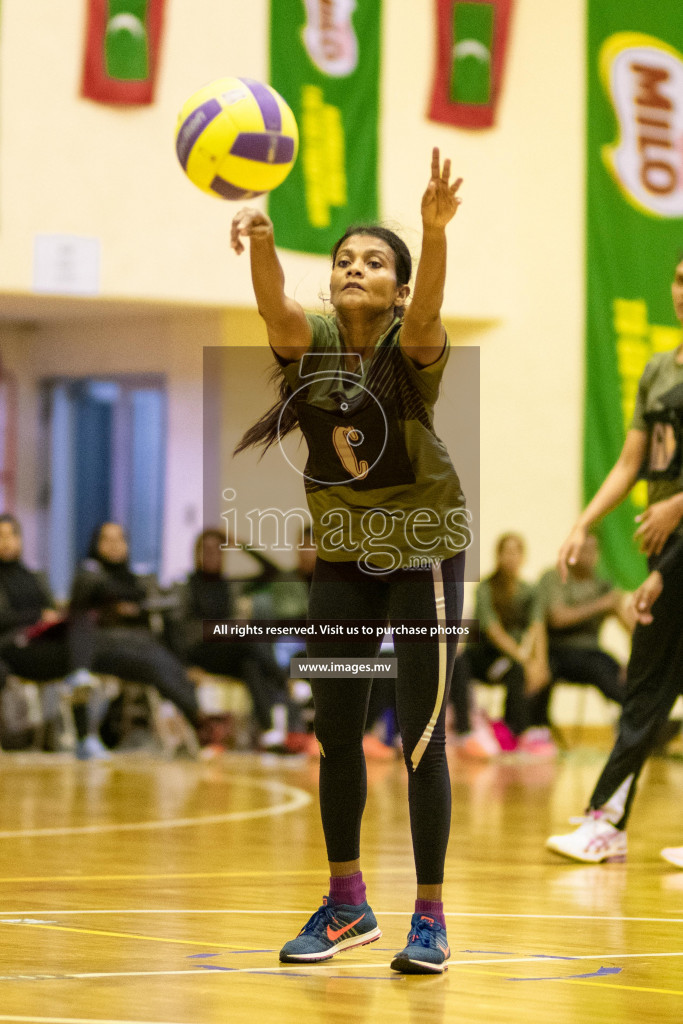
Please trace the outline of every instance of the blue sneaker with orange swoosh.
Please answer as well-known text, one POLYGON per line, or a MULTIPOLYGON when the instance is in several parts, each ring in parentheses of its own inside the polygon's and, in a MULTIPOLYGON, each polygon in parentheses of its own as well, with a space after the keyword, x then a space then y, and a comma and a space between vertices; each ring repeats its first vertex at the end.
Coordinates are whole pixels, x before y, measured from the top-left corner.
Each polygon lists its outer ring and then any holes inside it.
POLYGON ((410 932, 408 934, 408 945, 392 959, 390 966, 392 970, 407 974, 419 974, 442 973, 447 970, 450 953, 446 931, 435 919, 424 914, 417 913, 412 916, 410 932))
POLYGON ((359 905, 347 905, 335 903, 329 896, 325 896, 321 907, 314 913, 296 938, 286 943, 280 952, 279 958, 282 963, 313 963, 329 959, 340 951, 367 944, 381 937, 381 933, 372 910, 367 902, 359 905))

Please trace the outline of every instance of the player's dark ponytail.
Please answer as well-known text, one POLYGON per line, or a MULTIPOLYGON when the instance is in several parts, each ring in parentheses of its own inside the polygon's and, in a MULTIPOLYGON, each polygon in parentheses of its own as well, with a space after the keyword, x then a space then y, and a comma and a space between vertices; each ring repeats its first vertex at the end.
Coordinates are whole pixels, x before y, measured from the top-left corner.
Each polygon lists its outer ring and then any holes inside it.
POLYGON ((287 404, 292 392, 284 377, 280 366, 276 365, 270 373, 269 382, 277 384, 278 398, 274 405, 255 423, 245 432, 234 450, 235 455, 252 446, 264 448, 262 454, 281 438, 283 438, 298 426, 298 420, 292 403, 287 404))

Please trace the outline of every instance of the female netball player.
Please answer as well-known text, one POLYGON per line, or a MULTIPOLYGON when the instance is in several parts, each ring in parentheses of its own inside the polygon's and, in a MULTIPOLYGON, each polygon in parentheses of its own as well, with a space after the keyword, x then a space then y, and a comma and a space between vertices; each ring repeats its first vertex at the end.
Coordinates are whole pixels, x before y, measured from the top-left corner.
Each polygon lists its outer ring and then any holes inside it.
MULTIPOLYGON (((378 226, 351 226, 333 248, 330 287, 332 315, 311 315, 284 293, 284 275, 275 251, 272 222, 260 211, 245 208, 233 219, 231 245, 239 255, 248 236, 254 292, 281 375, 280 401, 244 436, 237 451, 255 443, 267 447, 297 425, 306 438, 309 455, 304 477, 318 553, 309 599, 309 622, 332 619, 342 623, 391 622, 398 665, 396 705, 409 781, 409 807, 418 892, 406 947, 391 962, 395 971, 441 974, 449 956, 442 899, 444 864, 450 824, 451 792, 445 749, 445 710, 457 637, 447 631, 460 621, 468 515, 457 475, 433 427, 433 410, 449 349, 440 316, 447 262, 446 227, 458 210, 460 179, 450 182, 450 163, 433 150, 431 176, 421 204, 422 244, 412 300, 409 304, 411 261, 407 246, 394 233, 378 226), (417 620, 434 628, 432 639, 416 642, 407 623, 417 620)), ((381 937, 368 901, 360 867, 360 825, 366 797, 366 773, 362 744, 371 678, 327 678, 314 680, 315 732, 320 748, 320 806, 331 876, 329 897, 279 955, 282 961, 312 963, 381 937)), ((338 636, 308 644, 308 657, 367 660, 379 653, 378 639, 356 642, 338 636)))
MULTIPOLYGON (((584 822, 573 832, 548 838, 547 848, 575 860, 593 863, 626 859, 627 847, 626 826, 640 772, 683 685, 683 593, 678 554, 683 527, 683 343, 672 351, 658 353, 650 359, 640 380, 632 424, 618 460, 572 530, 560 551, 557 565, 563 574, 574 561, 588 529, 626 496, 640 474, 648 479, 648 507, 637 519, 636 539, 649 558, 650 576, 637 595, 636 610, 637 620, 627 672, 626 691, 617 740, 591 797, 584 822)), ((683 324, 683 259, 676 268, 671 289, 677 319, 683 324)))

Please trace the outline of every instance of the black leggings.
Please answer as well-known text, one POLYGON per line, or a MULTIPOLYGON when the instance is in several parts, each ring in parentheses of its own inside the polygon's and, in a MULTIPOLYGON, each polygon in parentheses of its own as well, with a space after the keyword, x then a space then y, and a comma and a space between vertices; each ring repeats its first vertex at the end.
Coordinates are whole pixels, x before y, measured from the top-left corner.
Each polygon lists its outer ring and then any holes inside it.
MULTIPOLYGON (((161 696, 175 704, 187 717, 193 726, 197 726, 199 714, 195 688, 179 660, 152 635, 143 630, 121 627, 100 629, 79 623, 66 641, 37 641, 26 646, 6 645, 2 652, 2 660, 12 672, 38 682, 61 678, 76 668, 86 668, 95 673, 111 674, 125 681, 154 685, 161 696)), ((0 679, 4 668, 0 663, 0 679)), ((81 729, 79 719, 76 726, 81 729)))
POLYGON ((549 644, 549 659, 552 681, 550 686, 530 697, 531 725, 548 725, 548 710, 554 682, 558 680, 569 683, 593 685, 601 691, 605 697, 619 704, 623 703, 625 692, 621 667, 618 661, 607 652, 600 649, 589 649, 549 644))
POLYGON ((678 695, 683 691, 683 573, 674 578, 667 579, 662 593, 651 609, 655 620, 648 626, 637 624, 633 636, 618 738, 592 795, 589 807, 595 810, 608 804, 615 812, 613 822, 623 829, 628 819, 639 775, 646 760, 653 749, 678 695))
POLYGON ((80 615, 72 621, 68 639, 72 668, 86 668, 95 673, 110 674, 125 681, 146 684, 155 687, 161 696, 176 705, 185 715, 193 726, 198 726, 199 712, 195 687, 180 660, 147 629, 138 627, 116 626, 99 628, 87 615, 80 615))
MULTIPOLYGON (((495 663, 505 657, 502 651, 489 643, 483 637, 478 644, 472 644, 456 658, 453 676, 453 703, 456 720, 456 730, 460 735, 469 732, 471 727, 470 714, 470 693, 472 680, 489 683, 488 672, 495 663)), ((519 736, 532 724, 539 724, 532 721, 532 702, 525 692, 525 678, 523 666, 509 658, 510 666, 498 680, 505 688, 506 694, 505 699, 504 720, 510 730, 515 736, 519 736)))
MULTIPOLYGON (((39 640, 22 646, 10 642, 5 644, 0 651, 0 690, 5 684, 7 675, 11 673, 37 683, 43 683, 64 678, 71 670, 70 650, 65 640, 39 640)), ((88 708, 80 703, 73 707, 74 722, 78 739, 84 739, 89 730, 89 719, 88 708)))
POLYGON ((209 673, 221 675, 235 675, 243 681, 251 695, 256 719, 261 730, 265 731, 272 727, 272 711, 274 704, 289 704, 285 676, 275 660, 272 645, 246 643, 239 641, 233 643, 201 642, 190 648, 186 655, 188 665, 197 666, 209 673))
MULTIPOLYGON (((411 830, 418 885, 441 884, 450 825, 451 789, 445 746, 445 712, 458 635, 417 642, 394 632, 394 645, 398 666, 396 685, 396 708, 408 778, 408 793, 411 830)), ((449 626, 459 625, 462 615, 464 551, 429 569, 398 570, 379 578, 370 576, 353 563, 332 563, 317 559, 309 599, 309 619, 391 622, 394 629, 407 620, 422 620, 428 627, 445 620, 449 626)), ((315 733, 321 747, 320 774, 320 807, 328 857, 331 862, 353 861, 360 856, 360 829, 367 791, 366 769, 362 746, 372 679, 326 678, 311 681, 315 708, 315 733)), ((307 644, 307 657, 366 658, 378 656, 381 638, 354 643, 339 637, 307 644)))

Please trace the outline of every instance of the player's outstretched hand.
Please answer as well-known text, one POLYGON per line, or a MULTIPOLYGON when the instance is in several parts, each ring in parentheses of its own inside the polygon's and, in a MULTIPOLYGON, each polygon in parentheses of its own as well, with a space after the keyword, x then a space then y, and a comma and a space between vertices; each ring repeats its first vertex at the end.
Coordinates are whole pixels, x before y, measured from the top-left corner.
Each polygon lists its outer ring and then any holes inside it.
POLYGON ((556 566, 563 583, 566 582, 568 574, 568 567, 575 564, 580 551, 586 540, 587 532, 583 526, 575 525, 559 550, 557 560, 556 566))
POLYGON ((421 209, 423 228, 444 228, 456 213, 461 200, 457 194, 463 179, 459 177, 450 185, 451 163, 450 159, 445 159, 441 169, 440 152, 438 147, 434 147, 432 152, 431 177, 422 199, 421 209))
POLYGON ((641 551, 648 556, 660 554, 668 538, 680 522, 681 516, 677 504, 669 499, 664 499, 652 504, 639 515, 635 517, 635 521, 640 524, 634 534, 634 538, 639 545, 641 551))
POLYGON ((235 216, 232 222, 230 243, 232 248, 238 255, 244 252, 244 245, 241 240, 242 237, 257 238, 263 238, 273 234, 273 224, 269 217, 260 210, 244 206, 235 216))
POLYGON ((661 573, 654 570, 634 593, 631 599, 636 621, 644 626, 652 623, 653 619, 651 608, 663 590, 663 579, 661 573))

